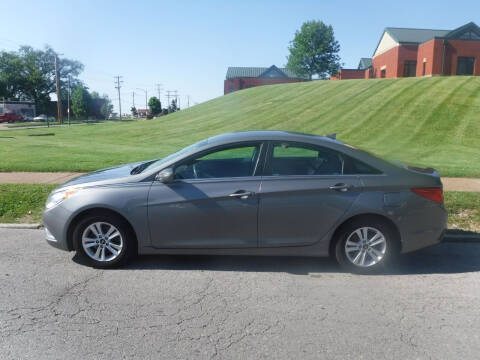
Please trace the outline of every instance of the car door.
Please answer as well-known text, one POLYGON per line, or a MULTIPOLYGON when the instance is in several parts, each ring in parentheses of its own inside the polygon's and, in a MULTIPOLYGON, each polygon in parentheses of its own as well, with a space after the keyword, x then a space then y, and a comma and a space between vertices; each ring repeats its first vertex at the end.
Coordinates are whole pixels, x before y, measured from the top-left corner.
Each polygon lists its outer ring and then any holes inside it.
POLYGON ((280 246, 298 246, 312 244, 320 240, 338 222, 351 206, 361 191, 361 184, 357 175, 343 175, 343 160, 341 154, 330 149, 308 144, 279 141, 270 143, 267 156, 267 160, 263 176, 259 204, 259 247, 280 246))
POLYGON ((257 142, 224 146, 203 152, 180 162, 173 167, 174 181, 168 184, 154 182, 151 187, 148 202, 148 214, 152 245, 158 248, 224 248, 257 247, 258 243, 257 223, 258 209, 258 195, 260 187, 260 177, 256 175, 262 151, 262 144, 257 142))

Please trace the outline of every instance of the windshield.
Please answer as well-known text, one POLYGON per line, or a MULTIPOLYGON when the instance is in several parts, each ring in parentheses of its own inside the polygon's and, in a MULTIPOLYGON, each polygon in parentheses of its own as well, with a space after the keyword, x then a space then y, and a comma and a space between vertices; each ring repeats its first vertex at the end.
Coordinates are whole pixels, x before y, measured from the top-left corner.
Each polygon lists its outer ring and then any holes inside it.
POLYGON ((153 162, 145 168, 142 172, 144 171, 153 169, 162 165, 174 159, 195 149, 203 146, 207 144, 209 140, 203 140, 201 141, 196 143, 182 149, 166 157, 153 162))

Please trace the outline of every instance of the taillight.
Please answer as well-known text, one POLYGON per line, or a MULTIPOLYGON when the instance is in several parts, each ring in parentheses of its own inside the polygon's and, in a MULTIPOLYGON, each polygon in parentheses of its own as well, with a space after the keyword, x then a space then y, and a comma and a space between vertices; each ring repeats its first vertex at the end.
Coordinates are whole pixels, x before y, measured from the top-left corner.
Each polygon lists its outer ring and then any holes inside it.
POLYGON ((444 201, 443 193, 443 189, 439 187, 434 187, 436 188, 413 188, 410 190, 418 195, 419 195, 428 199, 436 202, 443 203, 444 201))

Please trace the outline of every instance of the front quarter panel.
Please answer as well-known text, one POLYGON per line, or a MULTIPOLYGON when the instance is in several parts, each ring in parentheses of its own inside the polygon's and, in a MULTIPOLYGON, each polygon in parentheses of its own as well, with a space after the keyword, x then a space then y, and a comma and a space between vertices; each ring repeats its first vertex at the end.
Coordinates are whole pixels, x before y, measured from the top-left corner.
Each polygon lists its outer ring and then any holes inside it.
POLYGON ((67 232, 72 221, 80 214, 85 211, 100 208, 108 209, 118 213, 124 217, 132 225, 137 237, 139 249, 144 246, 150 244, 150 239, 148 229, 148 209, 147 204, 148 194, 151 184, 150 182, 136 183, 118 184, 85 188, 81 190, 76 194, 59 205, 70 215, 66 221, 63 235, 66 240, 67 232))

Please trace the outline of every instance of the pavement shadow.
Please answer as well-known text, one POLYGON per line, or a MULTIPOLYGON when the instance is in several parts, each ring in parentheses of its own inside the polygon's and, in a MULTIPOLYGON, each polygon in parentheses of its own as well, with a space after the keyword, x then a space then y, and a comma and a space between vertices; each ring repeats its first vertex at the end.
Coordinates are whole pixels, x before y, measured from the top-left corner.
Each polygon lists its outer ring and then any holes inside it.
MULTIPOLYGON (((307 275, 313 273, 336 273, 344 271, 330 258, 294 257, 248 256, 213 256, 197 255, 193 256, 181 255, 152 255, 138 257, 125 267, 115 269, 111 271, 134 270, 166 270, 199 271, 226 271, 249 272, 281 272, 300 275, 307 275)), ((444 243, 409 254, 402 255, 397 263, 375 275, 403 275, 426 274, 445 274, 475 272, 480 272, 480 243, 444 243)), ((74 256, 73 260, 78 263, 86 265, 82 257, 74 256)))

